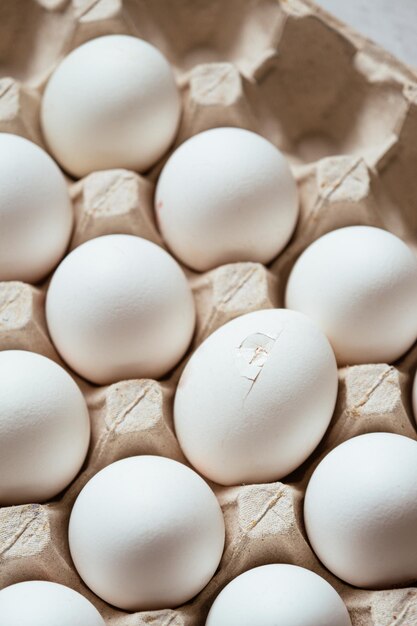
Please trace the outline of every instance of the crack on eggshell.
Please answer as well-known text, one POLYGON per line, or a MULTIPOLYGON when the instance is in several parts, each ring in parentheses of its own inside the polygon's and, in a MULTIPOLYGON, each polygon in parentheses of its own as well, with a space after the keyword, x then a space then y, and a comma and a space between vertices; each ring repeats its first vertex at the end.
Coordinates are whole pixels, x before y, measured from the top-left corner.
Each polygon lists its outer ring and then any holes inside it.
POLYGON ((285 328, 283 326, 279 331, 270 335, 259 332, 253 333, 247 336, 236 349, 236 364, 241 376, 252 382, 244 398, 246 400, 253 388, 259 376, 267 362, 270 354, 276 343, 285 328))
POLYGON ((266 363, 270 353, 280 333, 273 335, 269 335, 259 332, 248 335, 237 348, 236 361, 238 369, 241 375, 251 381, 255 382, 266 363))

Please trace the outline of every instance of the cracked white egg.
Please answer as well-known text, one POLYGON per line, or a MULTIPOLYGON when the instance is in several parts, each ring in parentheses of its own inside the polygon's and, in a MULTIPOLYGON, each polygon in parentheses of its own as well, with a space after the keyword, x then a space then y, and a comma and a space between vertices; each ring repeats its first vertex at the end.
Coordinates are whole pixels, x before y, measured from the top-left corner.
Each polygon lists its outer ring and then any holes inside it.
POLYGON ((331 420, 337 396, 338 380, 335 357, 328 341, 319 328, 302 314, 284 309, 269 309, 246 314, 229 322, 210 335, 194 353, 184 369, 177 388, 174 405, 175 430, 184 454, 196 469, 211 480, 224 485, 270 482, 288 474, 302 463, 319 443, 331 420))
POLYGON ((319 464, 312 475, 306 491, 304 506, 304 517, 307 534, 314 551, 326 567, 335 575, 352 585, 365 588, 389 588, 399 585, 408 585, 417 581, 417 442, 402 435, 387 433, 371 433, 352 438, 333 449, 319 464))
POLYGON ((271 143, 261 136, 243 129, 226 127, 213 129, 200 133, 187 140, 169 158, 162 171, 156 188, 155 209, 160 229, 169 248, 184 264, 198 271, 205 271, 226 263, 245 261, 267 263, 280 253, 292 235, 298 216, 298 201, 296 184, 287 161, 280 151, 271 143))
POLYGON ((70 238, 73 222, 72 207, 64 176, 50 156, 41 148, 27 139, 9 133, 0 133, 0 281, 14 280, 35 283, 44 278, 58 263, 64 254, 70 238))
POLYGON ((222 590, 213 603, 206 621, 206 626, 299 626, 351 626, 351 621, 346 606, 334 588, 325 580, 310 570, 287 564, 269 564, 246 571, 233 580, 222 590))
POLYGON ((79 494, 72 511, 69 526, 69 546, 75 566, 84 582, 101 598, 111 604, 125 610, 132 611, 172 608, 189 600, 208 583, 218 566, 223 551, 225 532, 223 516, 218 501, 210 488, 200 476, 183 464, 167 458, 155 456, 135 456, 118 461, 103 469, 90 480, 79 494))
POLYGON ((142 172, 154 164, 168 149, 176 134, 181 112, 181 103, 172 68, 160 51, 150 44, 136 37, 124 35, 107 35, 90 40, 74 50, 58 65, 48 82, 43 96, 41 112, 42 129, 49 149, 65 170, 77 177, 85 176, 93 171, 114 168, 124 168, 142 172))
POLYGON ((17 583, 4 588, 0 592, 0 625, 6 626, 105 626, 105 622, 91 602, 79 593, 63 585, 51 582, 35 580, 17 583))
POLYGON ((87 453, 90 434, 90 422, 86 402, 78 386, 67 372, 55 362, 41 355, 26 351, 0 351, 0 505, 14 505, 45 501, 56 495, 69 484, 81 468, 87 453))
POLYGON ((289 278, 286 291, 286 307, 305 313, 316 322, 328 336, 340 365, 371 363, 391 363, 407 351, 417 338, 417 259, 414 253, 401 239, 382 229, 365 226, 352 226, 333 231, 319 238, 304 251, 295 263, 289 278))
POLYGON ((121 380, 135 378, 159 378, 175 366, 187 349, 194 331, 195 315, 193 296, 184 273, 176 261, 162 248, 151 242, 135 236, 114 234, 95 238, 74 249, 59 266, 53 276, 47 293, 46 310, 48 328, 55 346, 66 363, 81 376, 97 384, 108 384, 121 380))

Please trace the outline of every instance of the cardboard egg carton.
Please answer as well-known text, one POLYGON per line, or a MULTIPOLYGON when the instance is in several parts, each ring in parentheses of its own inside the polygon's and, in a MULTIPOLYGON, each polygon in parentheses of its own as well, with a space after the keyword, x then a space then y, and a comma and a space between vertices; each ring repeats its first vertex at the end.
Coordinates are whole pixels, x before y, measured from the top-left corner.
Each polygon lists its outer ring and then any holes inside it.
MULTIPOLYGON (((136 454, 157 454, 185 462, 173 430, 172 403, 178 378, 189 355, 213 330, 239 315, 258 309, 282 306, 286 279, 297 256, 313 241, 329 230, 352 224, 378 225, 416 245, 417 152, 417 74, 339 23, 306 0, 237 0, 190 3, 186 0, 24 0, 4 0, 0 5, 0 132, 13 132, 43 145, 39 122, 39 106, 45 81, 61 57, 84 41, 108 33, 130 33, 150 41, 164 52, 174 66, 183 97, 183 115, 174 148, 185 139, 208 128, 225 125, 243 127, 262 134, 287 154, 297 179, 300 198, 300 217, 294 236, 282 254, 267 268, 255 263, 230 264, 199 275, 186 269, 196 300, 197 322, 193 343, 183 362, 164 381, 142 380, 121 381, 106 387, 95 387, 74 376, 88 400, 92 424, 92 437, 88 456, 80 474, 54 502, 0 508, 0 587, 28 579, 45 579, 62 583, 82 592, 97 606, 109 626, 203 626, 211 603, 227 582, 251 567, 272 562, 285 562, 305 566, 325 577, 341 594, 349 609, 353 626, 417 626, 417 588, 366 591, 344 584, 323 568, 309 546, 303 525, 302 508, 303 495, 311 473, 321 458, 337 445, 355 435, 375 431, 390 431, 417 438, 410 402, 412 380, 417 363, 417 347, 396 363, 353 366, 339 370, 339 395, 334 417, 322 442, 308 460, 283 482, 225 488, 212 484, 222 506, 226 524, 226 546, 219 569, 205 589, 187 605, 170 610, 128 614, 106 604, 85 587, 71 562, 67 539, 68 518, 76 496, 92 475, 115 460, 136 454)), ((135 234, 163 245, 153 214, 153 190, 166 157, 144 176, 124 170, 96 172, 79 181, 68 181, 76 219, 70 249, 94 237, 113 232, 135 234)), ((61 363, 47 333, 44 306, 47 283, 36 286, 11 281, 0 284, 0 349, 31 349, 61 363)))

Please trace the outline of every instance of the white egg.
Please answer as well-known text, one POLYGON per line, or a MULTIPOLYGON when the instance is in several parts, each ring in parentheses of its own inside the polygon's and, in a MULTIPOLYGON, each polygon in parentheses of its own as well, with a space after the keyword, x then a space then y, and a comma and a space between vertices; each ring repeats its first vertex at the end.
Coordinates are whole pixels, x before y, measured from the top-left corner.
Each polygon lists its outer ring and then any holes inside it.
POLYGON ((407 585, 417 581, 417 442, 401 435, 385 433, 373 433, 355 437, 345 442, 334 449, 322 460, 311 477, 305 496, 304 513, 306 530, 313 549, 324 564, 332 573, 352 585, 369 588, 388 588, 397 585, 407 585))
POLYGON ((213 603, 206 622, 206 626, 351 626, 351 621, 346 607, 335 589, 321 577, 309 570, 289 564, 271 564, 255 568, 245 572, 233 580, 222 590, 213 603))
POLYGON ((143 172, 155 163, 164 153, 174 139, 180 118, 181 104, 172 69, 163 55, 152 45, 138 38, 124 35, 108 35, 91 40, 72 51, 60 64, 50 78, 43 97, 41 115, 42 126, 45 138, 51 151, 62 166, 73 175, 79 177, 94 171, 112 168, 125 168, 143 172))
POLYGON ((276 147, 261 136, 249 131, 237 128, 216 128, 196 135, 181 145, 171 156, 162 171, 157 185, 155 207, 160 229, 168 246, 181 261, 193 269, 204 271, 226 263, 244 261, 267 263, 280 253, 292 235, 298 216, 298 205, 296 184, 286 159, 276 147))
POLYGON ((83 596, 77 592, 63 585, 45 581, 28 581, 15 584, 0 590, 0 626, 106 626, 104 621, 94 606, 83 596))
POLYGON ((81 468, 87 452, 90 434, 90 424, 88 410, 84 397, 75 382, 63 368, 46 357, 29 351, 0 351, 0 505, 14 505, 32 502, 42 502, 56 495, 69 484, 81 468))
POLYGON ((108 466, 93 477, 82 490, 71 513, 69 528, 69 545, 74 564, 85 583, 100 597, 111 604, 126 610, 135 611, 149 609, 171 608, 189 600, 207 584, 218 566, 224 546, 224 522, 220 507, 214 494, 201 477, 183 464, 163 457, 139 456, 121 460, 108 466))
POLYGON ((417 338, 417 259, 411 249, 399 238, 384 230, 365 226, 353 226, 331 232, 318 239, 301 254, 290 275, 286 292, 286 306, 304 313, 318 323, 331 342, 339 364, 392 363, 408 350, 417 338))
POLYGON ((194 330, 195 316, 193 297, 184 273, 174 259, 159 246, 141 238, 128 235, 108 235, 88 241, 71 252, 60 265, 54 274, 47 293, 46 312, 49 331, 56 347, 65 361, 80 375, 97 384, 106 384, 129 378, 158 378, 168 372, 181 359, 189 344, 194 330))
POLYGON ((44 278, 57 264, 62 257, 68 244, 73 222, 72 208, 64 176, 49 155, 37 145, 19 136, 0 132, 0 280, 5 281, 14 280, 35 283, 44 278))
POLYGON ((414 416, 414 418, 417 422, 417 369, 414 375, 414 377, 412 391, 412 404, 414 416))
POLYGON ((189 360, 180 379, 175 398, 174 417, 176 433, 183 451, 193 466, 204 475, 212 480, 224 485, 269 482, 285 476, 301 464, 317 446, 330 422, 336 401, 338 385, 336 361, 329 343, 324 335, 310 320, 300 313, 282 309, 272 309, 253 312, 230 321, 207 338, 189 360))

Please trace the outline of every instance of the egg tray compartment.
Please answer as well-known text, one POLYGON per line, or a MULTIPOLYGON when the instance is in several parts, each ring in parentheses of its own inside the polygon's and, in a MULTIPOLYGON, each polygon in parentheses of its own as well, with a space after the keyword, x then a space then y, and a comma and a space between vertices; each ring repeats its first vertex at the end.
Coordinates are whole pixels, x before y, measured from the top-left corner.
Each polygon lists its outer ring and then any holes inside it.
MULTIPOLYGON (((105 604, 85 587, 74 569, 68 549, 67 527, 71 506, 82 487, 93 474, 113 461, 136 454, 157 454, 185 462, 173 430, 172 403, 176 384, 187 357, 203 339, 225 322, 249 311, 283 305, 283 290, 291 267, 302 250, 323 233, 352 223, 380 226, 396 233, 414 247, 417 242, 417 74, 307 1, 241 0, 124 0, 3 0, 0 5, 0 131, 19 134, 43 146, 39 125, 39 101, 48 75, 66 53, 90 38, 109 33, 127 33, 142 37, 160 48, 173 64, 182 93, 184 112, 175 145, 205 129, 224 125, 244 127, 262 134, 287 154, 297 179, 301 205, 300 218, 294 236, 280 257, 267 268, 255 263, 233 263, 199 275, 187 270, 197 306, 197 327, 192 347, 183 363, 165 381, 131 380, 97 388, 74 376, 87 398, 92 422, 92 439, 86 463, 76 480, 54 502, 0 508, 0 588, 27 579, 45 579, 65 584, 83 593, 97 606, 109 626, 202 626, 214 597, 230 580, 251 567, 278 561, 305 566, 323 576, 339 591, 348 606, 353 626, 417 626, 417 591, 415 587, 377 591, 359 590, 341 582, 321 566, 307 542, 302 516, 302 499, 310 475, 321 458, 337 445, 355 435, 376 431, 394 432, 417 439, 410 399, 412 378, 417 362, 416 346, 396 364, 359 365, 340 369, 338 402, 332 422, 320 446, 299 469, 280 483, 226 487, 212 485, 221 503, 226 523, 226 545, 221 564, 213 579, 197 597, 178 609, 128 614, 105 604)), ((98 171, 77 182, 68 181, 75 211, 75 225, 70 248, 99 235, 117 232, 135 234, 164 245, 155 225, 152 205, 154 185, 164 159, 145 176, 124 170, 98 171)), ((0 349, 30 349, 60 362, 46 329, 44 307, 46 284, 36 287, 17 282, 4 282, 0 284, 0 349)))

